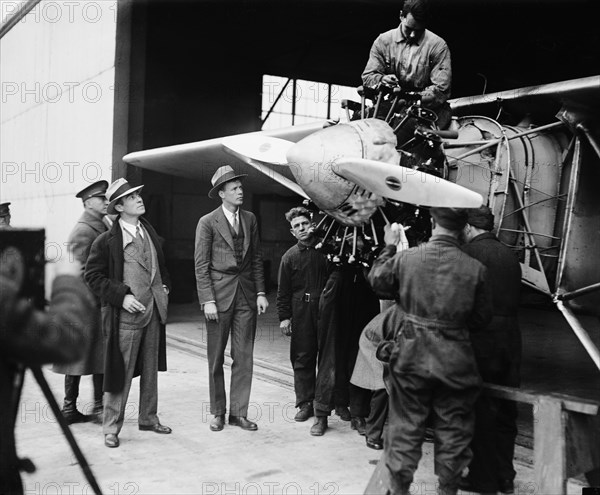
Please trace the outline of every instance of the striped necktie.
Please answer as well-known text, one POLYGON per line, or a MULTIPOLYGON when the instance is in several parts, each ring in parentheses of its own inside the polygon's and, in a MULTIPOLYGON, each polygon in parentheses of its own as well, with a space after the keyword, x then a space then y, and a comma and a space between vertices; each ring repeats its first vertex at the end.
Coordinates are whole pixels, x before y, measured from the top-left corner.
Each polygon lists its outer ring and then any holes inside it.
POLYGON ((238 212, 234 213, 233 226, 234 232, 235 230, 236 235, 239 234, 239 229, 238 212))

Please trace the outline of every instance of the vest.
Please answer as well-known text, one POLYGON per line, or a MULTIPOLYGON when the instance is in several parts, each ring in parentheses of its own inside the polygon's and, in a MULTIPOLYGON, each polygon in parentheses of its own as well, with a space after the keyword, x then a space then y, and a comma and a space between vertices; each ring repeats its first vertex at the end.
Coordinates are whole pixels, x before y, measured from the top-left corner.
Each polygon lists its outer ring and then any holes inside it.
POLYGON ((144 230, 143 240, 137 237, 124 248, 123 282, 130 287, 132 293, 146 308, 145 312, 130 313, 123 309, 120 312, 120 329, 139 329, 145 327, 151 320, 155 305, 162 323, 166 323, 168 298, 164 290, 161 275, 158 269, 158 260, 155 248, 152 243, 148 232, 144 230))
POLYGON ((227 221, 228 226, 233 239, 234 247, 234 255, 238 266, 242 265, 243 254, 244 238, 244 233, 242 225, 241 219, 240 217, 239 226, 239 232, 237 235, 232 225, 227 221))

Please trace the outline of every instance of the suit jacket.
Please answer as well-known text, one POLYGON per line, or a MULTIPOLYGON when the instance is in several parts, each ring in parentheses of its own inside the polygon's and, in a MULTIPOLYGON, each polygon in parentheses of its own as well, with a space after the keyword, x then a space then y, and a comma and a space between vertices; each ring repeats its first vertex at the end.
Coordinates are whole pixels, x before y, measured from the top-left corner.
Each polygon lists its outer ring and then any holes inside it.
POLYGON ((199 220, 196 231, 195 246, 195 269, 199 301, 201 305, 215 300, 218 311, 222 312, 227 310, 233 302, 238 286, 242 289, 250 306, 255 309, 257 292, 265 292, 263 263, 256 218, 253 213, 239 209, 239 216, 244 234, 243 255, 241 263, 238 267, 235 256, 233 239, 229 225, 221 206, 199 220))
MULTIPOLYGON (((93 244, 87 261, 85 273, 85 281, 91 289, 102 301, 102 325, 107 338, 104 372, 104 391, 111 392, 119 392, 122 388, 124 380, 124 361, 119 348, 119 316, 125 296, 131 293, 130 289, 123 281, 124 256, 123 251, 123 236, 119 222, 115 221, 111 230, 99 236, 93 244)), ((157 233, 147 220, 140 218, 156 250, 159 268, 163 283, 170 288, 170 279, 166 267, 163 253, 157 233)), ((158 371, 166 371, 166 339, 165 326, 161 324, 159 342, 159 360, 158 371)))

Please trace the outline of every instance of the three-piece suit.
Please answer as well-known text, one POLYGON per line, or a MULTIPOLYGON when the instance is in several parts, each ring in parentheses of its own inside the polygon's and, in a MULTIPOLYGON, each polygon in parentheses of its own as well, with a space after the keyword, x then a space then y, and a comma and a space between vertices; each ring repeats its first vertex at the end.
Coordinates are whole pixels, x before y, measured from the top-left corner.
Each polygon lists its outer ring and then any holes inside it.
POLYGON ((85 280, 94 293, 102 299, 102 319, 104 332, 107 336, 104 385, 104 434, 118 434, 123 424, 126 403, 133 376, 140 376, 140 400, 138 421, 141 426, 151 426, 159 423, 157 415, 157 371, 166 371, 166 341, 165 326, 167 315, 169 278, 162 249, 157 233, 145 219, 140 218, 141 233, 133 237, 128 233, 124 233, 119 221, 115 221, 111 230, 98 237, 92 246, 86 267, 85 280), (147 308, 142 312, 130 313, 122 308, 124 297, 130 293, 147 308))
POLYGON ((195 269, 198 295, 201 306, 214 301, 218 312, 218 321, 206 320, 209 373, 210 413, 217 416, 226 414, 226 397, 223 368, 225 351, 230 333, 232 338, 231 349, 232 360, 229 415, 246 417, 251 387, 253 364, 253 353, 257 316, 257 294, 265 291, 262 254, 260 248, 258 225, 254 213, 239 209, 239 229, 237 233, 227 219, 222 206, 199 219, 196 231, 195 246, 195 269))

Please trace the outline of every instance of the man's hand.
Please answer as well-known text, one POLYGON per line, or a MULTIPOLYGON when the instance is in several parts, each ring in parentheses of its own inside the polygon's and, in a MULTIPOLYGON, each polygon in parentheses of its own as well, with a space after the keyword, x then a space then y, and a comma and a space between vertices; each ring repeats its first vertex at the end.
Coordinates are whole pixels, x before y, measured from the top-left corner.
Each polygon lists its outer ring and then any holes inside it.
POLYGON ((122 308, 131 313, 144 312, 146 307, 138 301, 133 295, 127 294, 123 301, 122 308))
POLYGON ((284 336, 290 336, 292 332, 291 327, 291 319, 287 319, 280 322, 280 327, 281 331, 284 336))
POLYGON ((206 319, 209 320, 219 321, 218 313, 216 305, 216 303, 210 302, 204 304, 204 314, 206 319))
POLYGON ((384 228, 384 241, 386 245, 395 245, 398 251, 401 251, 408 248, 409 244, 405 232, 405 228, 401 224, 395 223, 387 224, 384 228))
POLYGON ((265 313, 269 305, 269 304, 266 297, 262 295, 258 295, 260 296, 257 296, 257 301, 258 315, 265 313))
POLYGON ((398 78, 393 74, 386 74, 388 75, 384 75, 380 82, 388 86, 397 86, 398 84, 398 78))

